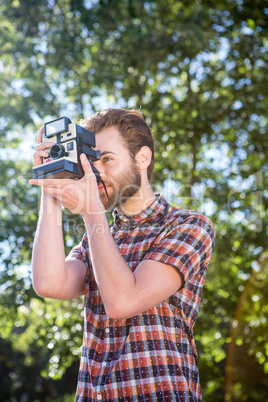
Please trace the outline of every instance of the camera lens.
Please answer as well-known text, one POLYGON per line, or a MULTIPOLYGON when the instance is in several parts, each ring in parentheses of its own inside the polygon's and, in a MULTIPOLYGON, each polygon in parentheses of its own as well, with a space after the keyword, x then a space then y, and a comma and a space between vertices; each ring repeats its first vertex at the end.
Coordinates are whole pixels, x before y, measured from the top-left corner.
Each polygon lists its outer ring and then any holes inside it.
POLYGON ((57 159, 64 156, 65 154, 65 150, 63 146, 58 144, 55 144, 51 147, 50 152, 50 157, 53 159, 57 159))

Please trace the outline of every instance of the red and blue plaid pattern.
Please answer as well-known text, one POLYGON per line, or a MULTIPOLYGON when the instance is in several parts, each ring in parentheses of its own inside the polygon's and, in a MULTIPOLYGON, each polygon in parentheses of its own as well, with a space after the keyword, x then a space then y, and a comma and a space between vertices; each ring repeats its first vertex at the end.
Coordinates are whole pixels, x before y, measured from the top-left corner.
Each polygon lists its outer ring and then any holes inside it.
POLYGON ((183 274, 185 282, 184 287, 169 298, 153 308, 127 320, 112 320, 106 314, 94 277, 89 255, 87 234, 85 234, 80 244, 72 250, 70 256, 84 261, 88 268, 85 293, 85 313, 84 336, 76 398, 76 402, 103 401, 135 401, 139 402, 172 401, 185 401, 198 402, 202 401, 201 389, 199 380, 197 352, 192 329, 196 320, 207 268, 212 255, 214 244, 214 230, 209 219, 193 211, 178 209, 169 205, 162 196, 158 196, 156 201, 146 210, 139 215, 131 218, 115 213, 115 224, 111 229, 114 240, 126 262, 133 271, 143 259, 151 259, 174 266, 183 274))

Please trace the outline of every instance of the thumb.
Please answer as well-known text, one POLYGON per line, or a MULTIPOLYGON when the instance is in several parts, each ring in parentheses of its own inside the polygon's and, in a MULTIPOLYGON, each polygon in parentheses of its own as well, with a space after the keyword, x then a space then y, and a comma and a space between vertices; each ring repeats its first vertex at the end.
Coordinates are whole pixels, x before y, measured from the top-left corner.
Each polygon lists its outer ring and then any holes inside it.
POLYGON ((83 170, 85 174, 92 174, 92 170, 91 165, 88 159, 85 154, 82 153, 80 156, 81 163, 83 170))
POLYGON ((95 165, 91 165, 90 161, 88 159, 85 154, 81 154, 80 157, 82 168, 85 174, 86 175, 90 176, 94 176, 98 183, 100 180, 100 174, 98 170, 93 166, 95 165))
POLYGON ((93 175, 97 181, 99 183, 101 179, 100 174, 100 172, 96 169, 94 165, 92 165, 88 159, 85 154, 81 154, 80 158, 82 167, 85 174, 89 175, 93 175))

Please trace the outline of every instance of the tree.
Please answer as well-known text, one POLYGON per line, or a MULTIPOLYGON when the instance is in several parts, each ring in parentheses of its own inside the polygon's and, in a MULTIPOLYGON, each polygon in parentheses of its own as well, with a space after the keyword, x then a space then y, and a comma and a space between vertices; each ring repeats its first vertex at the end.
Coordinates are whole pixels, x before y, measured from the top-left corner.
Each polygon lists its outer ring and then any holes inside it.
POLYGON ((267 250, 261 257, 260 262, 260 269, 252 271, 238 302, 234 319, 232 325, 231 336, 231 340, 228 346, 226 364, 226 400, 239 401, 247 398, 254 401, 257 397, 265 400, 267 395, 267 377, 268 369, 267 354, 268 340, 267 329, 268 311, 267 304, 268 294, 266 284, 268 271, 267 256, 267 250))

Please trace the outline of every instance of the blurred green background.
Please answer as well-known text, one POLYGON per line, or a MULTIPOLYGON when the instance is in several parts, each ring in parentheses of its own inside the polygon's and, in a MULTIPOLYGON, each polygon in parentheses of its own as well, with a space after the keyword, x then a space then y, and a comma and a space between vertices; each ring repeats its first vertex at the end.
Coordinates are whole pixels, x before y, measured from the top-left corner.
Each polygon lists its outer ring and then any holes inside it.
MULTIPOLYGON (((268 259, 267 255, 268 151, 267 119, 268 93, 268 2, 264 0, 196 0, 188 1, 160 0, 153 1, 127 0, 49 0, 45 1, 23 0, 2 0, 0 6, 0 207, 0 401, 72 401, 75 392, 83 325, 83 298, 68 302, 45 300, 37 296, 31 287, 30 266, 31 252, 38 213, 39 191, 27 183, 32 174, 32 154, 37 132, 44 121, 65 115, 77 122, 95 112, 108 107, 140 108, 155 136, 156 164, 153 186, 175 205, 196 210, 210 217, 216 229, 216 247, 208 272, 198 319, 194 329, 198 349, 201 383, 205 402, 238 401, 268 401, 268 395, 268 259)), ((67 252, 82 236, 84 228, 81 218, 64 211, 64 233, 67 252)))

